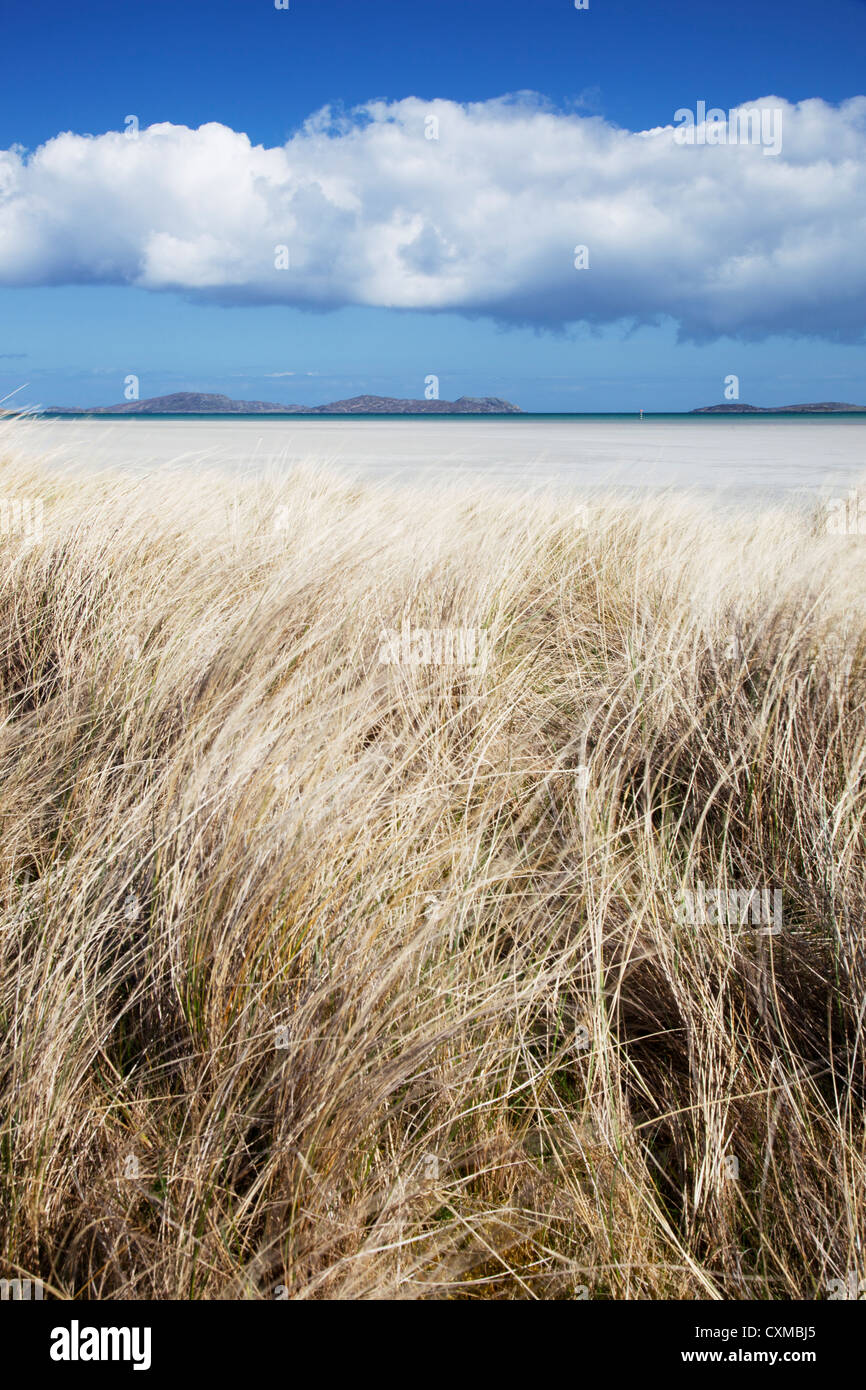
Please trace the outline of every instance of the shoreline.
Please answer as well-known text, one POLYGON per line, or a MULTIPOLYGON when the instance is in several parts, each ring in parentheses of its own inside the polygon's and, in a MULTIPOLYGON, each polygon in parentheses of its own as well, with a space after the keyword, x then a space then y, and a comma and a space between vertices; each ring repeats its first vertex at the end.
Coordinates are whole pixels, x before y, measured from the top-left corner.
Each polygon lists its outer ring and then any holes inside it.
POLYGON ((519 489, 663 491, 669 489, 774 501, 842 492, 861 483, 866 467, 859 416, 691 416, 663 417, 459 416, 179 416, 36 416, 2 421, 0 439, 17 457, 138 470, 201 466, 233 474, 277 471, 318 462, 357 476, 425 483, 462 481, 491 483, 519 489))

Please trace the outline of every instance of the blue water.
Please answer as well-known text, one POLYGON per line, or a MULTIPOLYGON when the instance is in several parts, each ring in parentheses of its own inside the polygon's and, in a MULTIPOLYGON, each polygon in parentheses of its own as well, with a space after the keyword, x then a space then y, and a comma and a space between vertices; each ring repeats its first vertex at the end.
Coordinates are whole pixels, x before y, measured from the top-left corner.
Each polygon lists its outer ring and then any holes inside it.
MULTIPOLYGON (((239 412, 144 412, 128 411, 120 415, 82 415, 68 416, 58 412, 42 411, 39 419, 91 419, 113 421, 119 419, 208 420, 245 420, 249 421, 276 420, 379 420, 384 419, 409 420, 484 421, 488 420, 522 422, 561 421, 642 421, 639 412, 539 412, 470 414, 458 412, 415 413, 389 412, 252 412, 248 414, 239 412)), ((758 414, 730 412, 711 414, 684 412, 643 412, 643 419, 662 421, 714 422, 720 420, 750 421, 783 420, 866 420, 866 409, 859 411, 819 412, 785 411, 758 414)))

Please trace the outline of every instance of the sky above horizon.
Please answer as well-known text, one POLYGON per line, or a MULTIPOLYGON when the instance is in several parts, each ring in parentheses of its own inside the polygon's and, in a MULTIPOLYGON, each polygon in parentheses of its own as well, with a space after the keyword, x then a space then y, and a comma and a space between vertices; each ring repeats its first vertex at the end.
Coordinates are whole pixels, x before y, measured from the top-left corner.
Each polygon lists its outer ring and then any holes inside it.
POLYGON ((710 5, 562 0, 291 0, 286 10, 267 0, 154 0, 145 6, 49 0, 4 13, 5 73, 0 95, 0 395, 22 405, 107 405, 124 400, 124 382, 136 376, 142 398, 179 390, 216 391, 243 398, 312 405, 359 394, 421 397, 433 376, 442 398, 497 394, 535 411, 684 410, 721 401, 736 376, 740 401, 763 405, 830 399, 866 404, 866 0, 710 5), (764 122, 730 115, 757 106, 764 122))

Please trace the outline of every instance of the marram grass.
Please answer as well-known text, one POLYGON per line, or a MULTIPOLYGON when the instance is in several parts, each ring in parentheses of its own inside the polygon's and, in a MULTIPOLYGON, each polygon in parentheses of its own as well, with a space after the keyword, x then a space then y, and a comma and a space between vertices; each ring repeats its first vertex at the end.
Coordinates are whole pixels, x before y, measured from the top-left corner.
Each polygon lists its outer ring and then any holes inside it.
POLYGON ((278 479, 65 474, 16 462, 0 469, 3 495, 44 500, 41 537, 0 536, 0 1032, 0 1274, 43 1279, 47 1297, 141 1299, 816 1299, 864 1275, 864 1119, 866 991, 863 768, 866 695, 866 540, 832 535, 793 508, 731 514, 674 494, 641 503, 374 488, 308 468, 278 479), (781 895, 781 931, 718 907, 752 891, 781 895), (478 641, 449 649, 440 634, 472 632, 478 641), (683 892, 710 906, 684 915, 683 892))

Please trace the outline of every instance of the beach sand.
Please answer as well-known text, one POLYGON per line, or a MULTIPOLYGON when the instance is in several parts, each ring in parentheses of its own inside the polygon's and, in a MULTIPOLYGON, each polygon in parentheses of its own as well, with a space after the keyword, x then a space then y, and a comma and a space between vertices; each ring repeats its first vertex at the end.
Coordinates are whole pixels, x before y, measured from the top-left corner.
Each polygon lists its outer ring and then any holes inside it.
POLYGON ((85 460, 97 467, 144 469, 173 465, 208 466, 236 473, 281 471, 300 462, 316 461, 374 477, 422 482, 468 480, 522 487, 683 488, 724 492, 730 497, 793 496, 848 488, 866 472, 866 417, 757 419, 740 417, 576 418, 529 417, 312 419, 227 418, 47 419, 12 425, 15 452, 77 464, 85 460))

